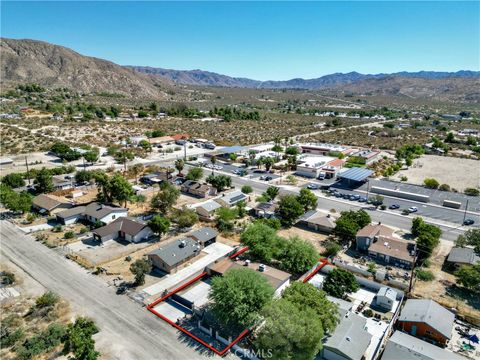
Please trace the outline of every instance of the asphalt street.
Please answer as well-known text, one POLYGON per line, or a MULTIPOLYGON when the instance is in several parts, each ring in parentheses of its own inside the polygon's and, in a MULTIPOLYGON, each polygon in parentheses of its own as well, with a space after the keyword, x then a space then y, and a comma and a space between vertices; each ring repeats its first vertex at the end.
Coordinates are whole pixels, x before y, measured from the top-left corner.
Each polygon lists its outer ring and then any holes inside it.
POLYGON ((95 338, 100 348, 107 352, 108 357, 114 359, 204 359, 212 356, 211 352, 203 355, 195 350, 196 346, 190 346, 179 339, 179 333, 173 328, 154 316, 139 304, 134 302, 127 297, 116 295, 114 288, 110 287, 104 282, 76 264, 38 242, 32 237, 24 234, 13 225, 3 219, 0 223, 1 245, 1 255, 9 259, 45 287, 58 294, 69 301, 76 313, 93 318, 98 325, 101 331, 95 338))

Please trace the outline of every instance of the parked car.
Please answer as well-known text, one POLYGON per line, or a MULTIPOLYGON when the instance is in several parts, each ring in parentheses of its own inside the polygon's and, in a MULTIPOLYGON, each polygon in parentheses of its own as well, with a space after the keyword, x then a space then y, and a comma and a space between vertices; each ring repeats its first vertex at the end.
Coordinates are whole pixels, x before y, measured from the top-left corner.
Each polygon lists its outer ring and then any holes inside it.
POLYGON ((400 207, 400 205, 398 204, 393 204, 389 206, 389 209, 399 209, 400 207))
POLYGON ((265 179, 265 181, 270 181, 274 178, 270 176, 266 176, 265 179))
POLYGON ((308 189, 312 190, 316 190, 320 187, 316 184, 308 184, 307 187, 308 189))
POLYGON ((465 219, 463 223, 463 225, 472 225, 474 224, 474 220, 472 219, 465 219))
POLYGON ((335 197, 340 198, 342 197, 342 194, 338 192, 335 192, 334 195, 335 197))
POLYGON ((412 207, 414 206, 411 207, 408 209, 409 213, 414 213, 418 211, 418 208, 416 207, 412 207))
POLYGON ((360 195, 356 194, 354 194, 349 197, 353 200, 355 200, 355 201, 360 199, 360 195))
POLYGON ((360 202, 366 202, 367 200, 367 198, 365 197, 361 197, 357 200, 360 202))
POLYGON ((318 175, 318 180, 324 180, 326 176, 327 175, 323 172, 319 172, 321 173, 318 175))

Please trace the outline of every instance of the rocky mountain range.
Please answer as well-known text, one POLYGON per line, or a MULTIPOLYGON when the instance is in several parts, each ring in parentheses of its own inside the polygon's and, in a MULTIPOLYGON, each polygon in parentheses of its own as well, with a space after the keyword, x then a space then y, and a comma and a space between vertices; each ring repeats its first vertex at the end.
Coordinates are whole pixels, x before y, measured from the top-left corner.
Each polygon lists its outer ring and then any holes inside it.
POLYGON ((34 40, 19 40, 0 38, 0 57, 1 61, 0 84, 5 85, 18 83, 35 82, 47 87, 66 87, 89 93, 107 92, 123 94, 134 97, 165 98, 167 91, 177 84, 196 86, 234 87, 264 89, 288 89, 329 90, 359 94, 398 95, 416 98, 435 98, 441 100, 480 102, 480 71, 439 72, 426 71, 416 72, 400 72, 392 74, 361 74, 357 72, 331 74, 314 79, 293 79, 285 81, 263 81, 234 77, 201 70, 177 70, 140 66, 122 66, 106 60, 85 56, 65 47, 34 40))
POLYGON ((0 38, 0 56, 1 62, 0 77, 2 85, 7 85, 11 83, 37 83, 47 87, 66 87, 87 93, 106 92, 147 97, 164 97, 164 92, 160 89, 167 81, 159 78, 146 75, 108 61, 92 57, 84 56, 68 48, 36 40, 19 40, 0 38))

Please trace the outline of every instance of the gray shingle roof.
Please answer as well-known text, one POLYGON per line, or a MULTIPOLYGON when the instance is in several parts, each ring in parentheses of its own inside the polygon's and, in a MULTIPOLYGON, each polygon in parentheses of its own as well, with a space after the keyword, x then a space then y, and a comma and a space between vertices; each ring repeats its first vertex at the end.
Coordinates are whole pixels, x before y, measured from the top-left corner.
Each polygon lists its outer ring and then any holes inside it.
POLYGON ((221 199, 227 203, 230 204, 234 204, 239 201, 244 200, 248 197, 240 191, 232 191, 234 192, 226 193, 225 193, 223 197, 219 198, 221 199))
POLYGON ((381 359, 384 360, 465 360, 465 358, 450 351, 441 348, 409 335, 400 331, 396 331, 387 342, 384 352, 381 359))
POLYGON ((342 317, 339 324, 336 328, 332 335, 333 336, 328 337, 323 347, 333 349, 335 352, 344 354, 351 359, 361 359, 363 356, 371 341, 372 336, 366 329, 366 319, 354 313, 349 312, 344 316, 342 317))
POLYGON ((105 226, 99 228, 92 231, 92 233, 96 234, 101 237, 114 233, 121 231, 129 235, 134 236, 144 229, 147 225, 145 222, 130 218, 124 217, 120 217, 115 220, 111 223, 105 226))
POLYGON ((451 251, 447 259, 448 262, 463 264, 471 264, 471 265, 475 264, 480 261, 480 256, 476 255, 474 249, 470 248, 462 248, 456 247, 451 249, 451 251))
POLYGON ((185 237, 187 238, 178 239, 167 244, 155 250, 147 255, 156 255, 169 266, 174 266, 182 262, 196 253, 200 253, 200 247, 196 241, 189 237, 185 237))
POLYGON ((37 195, 39 196, 34 197, 32 201, 33 205, 39 208, 45 209, 48 211, 50 211, 54 209, 62 204, 62 202, 61 202, 55 198, 49 195, 43 194, 37 195))
POLYGON ((202 243, 206 242, 218 236, 218 232, 212 228, 210 227, 205 227, 200 229, 199 229, 191 233, 190 232, 190 237, 202 243))
POLYGON ((399 317, 399 321, 414 322, 421 322, 425 323, 449 339, 451 338, 455 315, 451 312, 432 300, 416 299, 408 299, 399 317))

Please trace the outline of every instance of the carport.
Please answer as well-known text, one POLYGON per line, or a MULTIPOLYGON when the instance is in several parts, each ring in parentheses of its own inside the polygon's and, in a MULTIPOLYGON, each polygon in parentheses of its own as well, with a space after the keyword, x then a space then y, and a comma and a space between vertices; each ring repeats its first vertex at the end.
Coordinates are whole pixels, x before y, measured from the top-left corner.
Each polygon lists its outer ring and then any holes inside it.
POLYGON ((365 181, 369 176, 373 174, 373 171, 369 169, 355 167, 347 170, 337 175, 339 179, 344 180, 350 185, 357 185, 360 183, 365 181))

